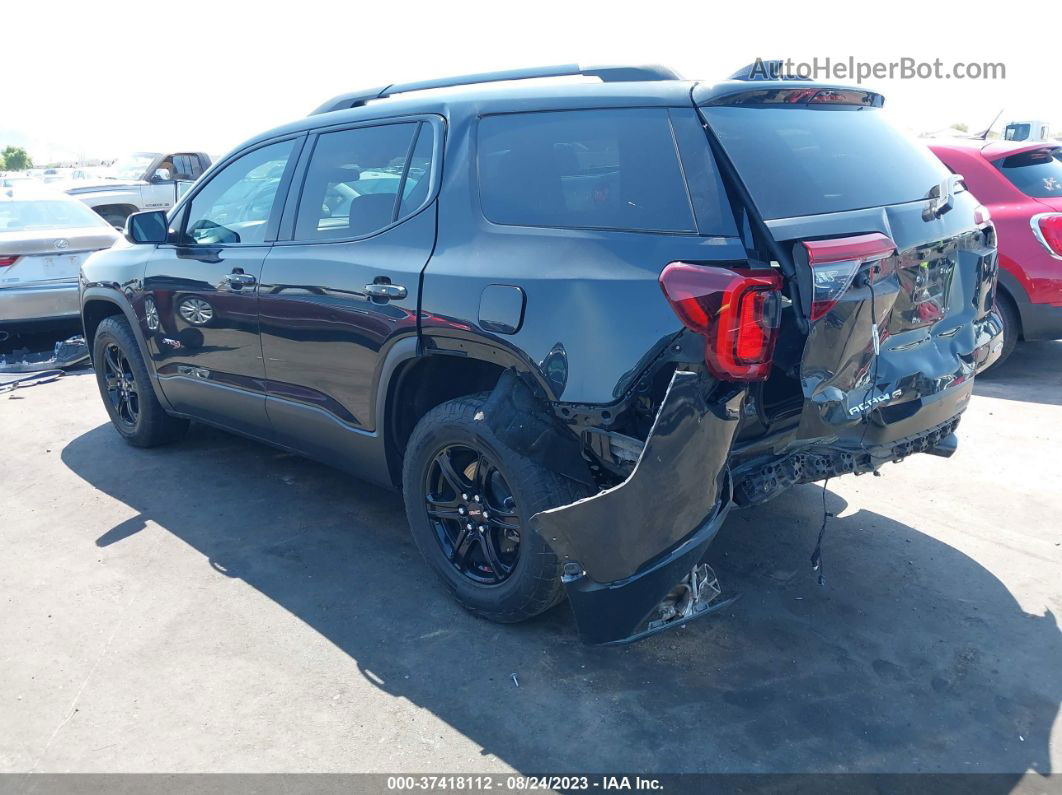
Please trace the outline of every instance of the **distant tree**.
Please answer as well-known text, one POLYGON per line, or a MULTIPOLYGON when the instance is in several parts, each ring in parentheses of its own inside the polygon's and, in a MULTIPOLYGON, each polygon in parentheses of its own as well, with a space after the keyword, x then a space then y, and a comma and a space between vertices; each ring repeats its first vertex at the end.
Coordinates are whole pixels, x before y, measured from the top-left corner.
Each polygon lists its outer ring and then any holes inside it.
POLYGON ((960 122, 951 124, 951 128, 959 131, 964 133, 968 133, 968 127, 966 123, 960 122))
POLYGON ((6 160, 2 153, 1 155, 0 153, 0 171, 4 171, 6 168, 6 160))
POLYGON ((17 171, 28 169, 33 167, 32 159, 23 147, 7 146, 0 154, 2 156, 8 170, 17 171))

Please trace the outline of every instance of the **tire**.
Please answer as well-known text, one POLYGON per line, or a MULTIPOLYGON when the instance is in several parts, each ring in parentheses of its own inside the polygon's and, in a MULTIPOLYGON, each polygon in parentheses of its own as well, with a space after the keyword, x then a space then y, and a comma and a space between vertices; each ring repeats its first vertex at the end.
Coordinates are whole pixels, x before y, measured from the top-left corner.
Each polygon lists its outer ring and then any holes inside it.
POLYGON ((485 402, 485 394, 451 400, 432 409, 418 422, 407 445, 403 468, 403 490, 407 517, 416 546, 463 608, 500 624, 520 622, 548 610, 563 599, 559 560, 549 547, 530 527, 529 517, 542 510, 572 502, 593 493, 586 487, 557 474, 505 446, 484 422, 473 419, 485 402), (453 519, 430 518, 428 510, 429 488, 433 488, 433 506, 450 505, 446 497, 456 492, 441 474, 440 456, 448 456, 455 474, 475 489, 476 479, 483 471, 489 482, 482 495, 468 492, 468 496, 482 499, 465 504, 466 516, 457 520, 457 531, 478 507, 498 511, 485 522, 486 534, 474 530, 464 565, 454 560, 460 558, 455 545, 441 539, 455 526, 453 519), (512 530, 495 528, 495 521, 511 522, 514 516, 518 518, 518 549, 513 566, 500 582, 479 581, 501 577, 503 561, 513 562, 506 553, 507 545, 512 543, 512 530), (499 567, 491 568, 483 545, 493 538, 499 567), (465 467, 464 449, 482 457, 465 467))
POLYGON ((1002 364, 1010 357, 1017 345, 1021 332, 1021 326, 1020 317, 1012 299, 997 288, 996 303, 1003 325, 1003 344, 1001 352, 997 360, 991 365, 983 370, 982 373, 998 368, 1002 364))
POLYGON ((176 440, 186 432, 189 425, 188 421, 168 415, 157 399, 142 355, 131 328, 125 318, 112 316, 104 319, 98 326, 93 343, 93 361, 97 383, 105 406, 116 430, 129 444, 139 447, 152 447, 176 440))

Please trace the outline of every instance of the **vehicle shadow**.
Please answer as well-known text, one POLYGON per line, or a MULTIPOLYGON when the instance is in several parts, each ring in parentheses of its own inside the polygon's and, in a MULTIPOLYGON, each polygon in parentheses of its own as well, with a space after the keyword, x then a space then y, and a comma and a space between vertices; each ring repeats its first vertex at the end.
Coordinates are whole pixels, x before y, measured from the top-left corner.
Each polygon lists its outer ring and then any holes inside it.
MULTIPOLYGON (((85 555, 122 541, 152 521, 203 554, 208 576, 241 578, 348 654, 372 684, 429 712, 519 771, 774 772, 833 771, 886 772, 928 771, 1017 773, 1050 771, 1049 738, 1062 693, 1062 639, 1053 614, 1027 614, 1003 584, 981 564, 930 535, 932 524, 916 529, 867 510, 830 520, 825 549, 826 587, 818 586, 807 562, 822 516, 824 490, 805 485, 763 507, 733 513, 708 555, 725 586, 745 596, 720 614, 627 647, 595 648, 580 645, 566 606, 521 626, 499 626, 471 616, 453 603, 421 560, 408 535, 400 497, 305 460, 197 425, 181 444, 149 451, 128 448, 106 424, 75 438, 61 453, 66 466, 89 483, 139 513, 115 527, 85 527, 85 555)), ((827 510, 839 514, 845 506, 837 495, 825 491, 827 510)))
POLYGON ((1062 341, 1040 341, 1019 344, 1006 362, 990 369, 976 378, 973 394, 989 397, 1062 406, 1062 341))

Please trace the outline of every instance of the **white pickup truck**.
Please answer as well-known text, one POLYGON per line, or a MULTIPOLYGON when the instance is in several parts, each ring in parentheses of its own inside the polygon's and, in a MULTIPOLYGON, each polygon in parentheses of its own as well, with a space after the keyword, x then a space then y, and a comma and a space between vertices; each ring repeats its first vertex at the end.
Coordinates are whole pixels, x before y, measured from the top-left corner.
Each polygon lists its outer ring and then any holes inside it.
POLYGON ((88 205, 112 225, 122 227, 128 215, 143 210, 168 209, 183 193, 185 189, 205 171, 211 162, 211 158, 202 152, 181 152, 167 153, 137 152, 116 161, 112 166, 98 170, 98 178, 87 181, 83 179, 68 183, 65 192, 88 205))

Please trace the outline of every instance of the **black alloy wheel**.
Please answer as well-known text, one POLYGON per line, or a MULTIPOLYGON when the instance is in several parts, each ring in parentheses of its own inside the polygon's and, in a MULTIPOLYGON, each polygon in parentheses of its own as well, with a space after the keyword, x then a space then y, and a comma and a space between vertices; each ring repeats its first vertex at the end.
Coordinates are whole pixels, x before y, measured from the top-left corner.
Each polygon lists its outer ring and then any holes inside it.
POLYGON ((516 567, 520 554, 522 527, 513 493, 498 467, 483 453, 463 444, 450 444, 438 451, 428 468, 424 490, 426 511, 437 541, 450 564, 467 579, 482 585, 497 585, 506 581, 516 567))
POLYGON ((134 371, 127 357, 117 344, 111 343, 104 349, 104 378, 108 398, 119 421, 131 429, 135 429, 140 418, 140 394, 134 371))

